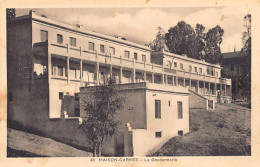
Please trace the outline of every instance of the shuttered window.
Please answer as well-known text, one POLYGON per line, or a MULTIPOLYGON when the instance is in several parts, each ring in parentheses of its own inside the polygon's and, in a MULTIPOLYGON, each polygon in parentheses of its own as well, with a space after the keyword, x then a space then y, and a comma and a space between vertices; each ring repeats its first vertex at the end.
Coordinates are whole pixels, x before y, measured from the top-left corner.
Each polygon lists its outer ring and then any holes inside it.
POLYGON ((159 100, 155 100, 155 118, 161 118, 161 101, 159 100))

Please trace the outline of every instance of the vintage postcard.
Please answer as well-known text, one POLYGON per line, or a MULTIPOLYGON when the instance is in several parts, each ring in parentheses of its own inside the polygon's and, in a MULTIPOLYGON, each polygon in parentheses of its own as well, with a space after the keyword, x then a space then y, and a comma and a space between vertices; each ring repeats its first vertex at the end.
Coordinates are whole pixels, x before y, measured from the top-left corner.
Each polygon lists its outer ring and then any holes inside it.
POLYGON ((170 1, 84 1, 13 1, 0 1, 1 13, 1 107, 0 132, 1 142, 0 167, 14 166, 164 166, 260 166, 259 153, 259 85, 259 57, 259 1, 238 2, 198 1, 194 2, 170 1))

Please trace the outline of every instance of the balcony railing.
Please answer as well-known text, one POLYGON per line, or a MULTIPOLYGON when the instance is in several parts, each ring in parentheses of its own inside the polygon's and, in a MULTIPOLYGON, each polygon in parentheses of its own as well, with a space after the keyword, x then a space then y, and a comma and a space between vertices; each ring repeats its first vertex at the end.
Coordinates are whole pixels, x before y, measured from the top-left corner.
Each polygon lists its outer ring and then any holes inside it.
POLYGON ((33 52, 34 54, 43 56, 47 56, 47 52, 51 52, 49 53, 60 56, 68 56, 72 58, 85 60, 92 62, 98 62, 104 64, 111 64, 115 66, 122 66, 130 69, 134 68, 137 70, 144 71, 152 73, 152 72, 162 74, 173 75, 177 76, 181 78, 188 78, 194 80, 199 80, 209 82, 231 85, 231 79, 222 78, 214 76, 196 73, 189 72, 184 70, 182 70, 175 68, 172 69, 164 67, 163 65, 159 65, 145 62, 137 61, 133 58, 133 59, 124 58, 120 55, 115 56, 109 53, 103 53, 95 51, 88 50, 87 48, 70 46, 67 44, 61 44, 49 42, 41 42, 36 44, 35 42, 33 52))

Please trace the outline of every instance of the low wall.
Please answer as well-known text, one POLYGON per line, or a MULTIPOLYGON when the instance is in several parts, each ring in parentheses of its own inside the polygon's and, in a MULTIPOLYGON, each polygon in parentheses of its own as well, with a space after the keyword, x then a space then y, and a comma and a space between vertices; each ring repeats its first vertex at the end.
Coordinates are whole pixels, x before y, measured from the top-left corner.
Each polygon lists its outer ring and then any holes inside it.
POLYGON ((195 108, 204 109, 208 110, 208 100, 200 97, 192 93, 189 95, 189 107, 191 108, 195 108))

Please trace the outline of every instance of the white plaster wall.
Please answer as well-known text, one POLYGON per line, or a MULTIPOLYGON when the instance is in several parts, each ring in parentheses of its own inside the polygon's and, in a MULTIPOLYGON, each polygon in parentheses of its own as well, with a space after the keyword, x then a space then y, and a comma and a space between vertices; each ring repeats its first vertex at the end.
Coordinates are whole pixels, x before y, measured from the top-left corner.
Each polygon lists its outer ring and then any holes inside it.
POLYGON ((60 118, 61 116, 61 110, 62 100, 59 99, 59 92, 63 92, 63 95, 66 95, 66 93, 69 93, 69 95, 74 95, 74 93, 79 92, 80 82, 76 82, 70 81, 69 85, 67 85, 67 81, 65 80, 56 80, 52 79, 51 82, 49 90, 49 102, 50 106, 49 115, 50 118, 60 118))
POLYGON ((118 43, 106 40, 88 35, 79 34, 72 31, 67 30, 37 22, 33 22, 32 27, 32 43, 41 42, 40 35, 40 30, 43 30, 48 31, 48 40, 53 43, 57 43, 57 34, 59 34, 63 35, 63 44, 70 44, 69 38, 71 37, 76 38, 76 47, 78 48, 81 46, 83 50, 88 50, 88 42, 93 42, 95 45, 95 51, 96 49, 99 54, 100 52, 100 44, 105 45, 105 54, 109 49, 109 47, 114 47, 115 49, 115 56, 118 57, 122 56, 123 59, 124 57, 124 51, 126 50, 130 52, 130 55, 129 60, 133 60, 135 51, 138 55, 138 59, 135 61, 140 62, 142 62, 142 54, 146 55, 146 62, 150 64, 150 52, 145 50, 118 43))
POLYGON ((133 129, 133 142, 134 156, 142 156, 153 153, 159 148, 167 141, 174 136, 178 135, 178 130, 183 130, 183 134, 189 132, 189 102, 188 95, 161 93, 151 91, 147 91, 146 96, 146 100, 147 122, 147 129, 133 129), (161 119, 155 118, 155 100, 161 100, 161 119), (177 101, 182 101, 183 105, 183 118, 178 120, 177 106, 177 101), (162 138, 156 138, 155 136, 155 132, 162 132, 162 138), (171 104, 169 107, 169 99, 171 104))

